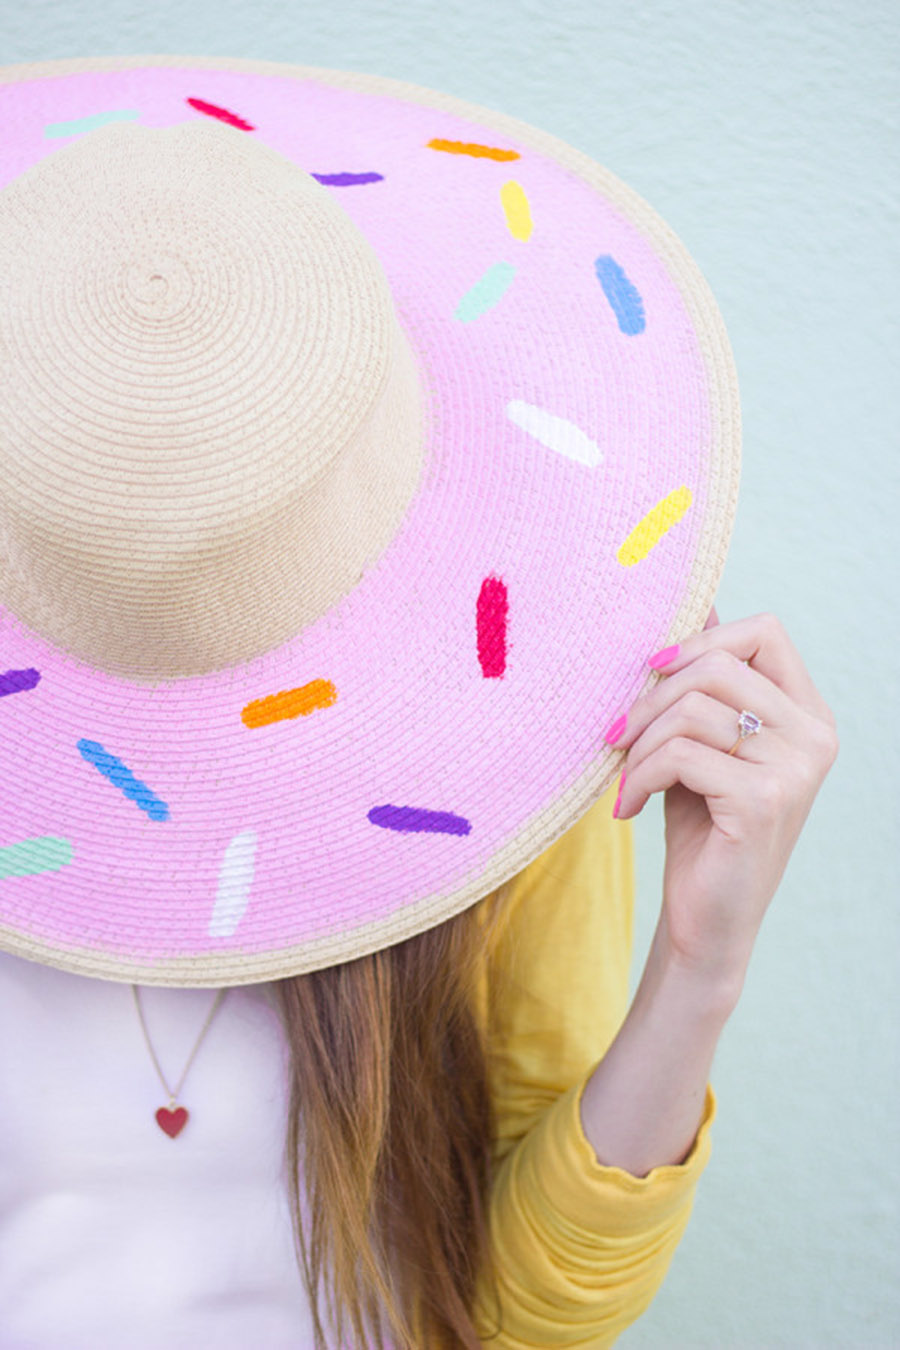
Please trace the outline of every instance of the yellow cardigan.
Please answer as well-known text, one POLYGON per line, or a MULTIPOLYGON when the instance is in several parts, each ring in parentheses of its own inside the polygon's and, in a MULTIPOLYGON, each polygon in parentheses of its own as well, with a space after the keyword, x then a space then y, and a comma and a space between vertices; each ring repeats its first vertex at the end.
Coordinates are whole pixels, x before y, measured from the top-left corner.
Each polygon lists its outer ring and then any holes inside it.
POLYGON ((632 824, 612 819, 615 785, 568 832, 513 879, 485 961, 478 992, 482 1017, 489 1027, 492 1088, 497 1107, 496 1172, 489 1217, 501 1303, 502 1332, 496 1337, 496 1304, 483 1280, 476 1300, 475 1323, 482 1344, 503 1350, 552 1346, 607 1347, 646 1310, 661 1285, 690 1216, 697 1182, 708 1161, 717 1098, 707 1083, 703 1117, 690 1152, 681 1164, 656 1166, 644 1178, 599 1162, 583 1130, 579 1110, 580 1092, 617 1033, 628 1010, 634 891, 632 824))

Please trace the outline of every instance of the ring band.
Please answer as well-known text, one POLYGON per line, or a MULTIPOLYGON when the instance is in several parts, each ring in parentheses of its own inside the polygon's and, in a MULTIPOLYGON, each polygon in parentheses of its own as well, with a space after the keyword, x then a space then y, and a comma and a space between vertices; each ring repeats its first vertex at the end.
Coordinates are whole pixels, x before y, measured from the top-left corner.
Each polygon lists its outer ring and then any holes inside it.
POLYGON ((759 733, 763 725, 762 720, 755 714, 747 710, 741 710, 738 719, 740 734, 738 739, 727 753, 731 756, 735 753, 742 741, 750 735, 759 733))

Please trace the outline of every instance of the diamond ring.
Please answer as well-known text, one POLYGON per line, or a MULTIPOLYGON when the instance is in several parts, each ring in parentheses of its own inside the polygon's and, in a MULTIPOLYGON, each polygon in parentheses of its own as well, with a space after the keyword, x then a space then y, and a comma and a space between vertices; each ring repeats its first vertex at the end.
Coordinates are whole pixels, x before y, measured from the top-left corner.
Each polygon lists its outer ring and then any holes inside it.
POLYGON ((763 725, 762 720, 755 714, 747 710, 742 710, 739 715, 738 722, 740 733, 739 738, 727 753, 731 756, 735 753, 743 739, 760 731, 763 725))

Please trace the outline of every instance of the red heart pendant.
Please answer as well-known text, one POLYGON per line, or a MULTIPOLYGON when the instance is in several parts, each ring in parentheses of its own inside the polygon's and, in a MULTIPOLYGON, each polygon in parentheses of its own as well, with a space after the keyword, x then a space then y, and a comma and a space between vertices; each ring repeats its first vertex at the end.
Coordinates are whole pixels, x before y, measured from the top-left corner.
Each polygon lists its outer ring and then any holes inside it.
POLYGON ((180 1133, 187 1121, 189 1113, 185 1107, 179 1107, 173 1111, 161 1106, 155 1113, 155 1119, 162 1130, 170 1137, 174 1138, 180 1133))

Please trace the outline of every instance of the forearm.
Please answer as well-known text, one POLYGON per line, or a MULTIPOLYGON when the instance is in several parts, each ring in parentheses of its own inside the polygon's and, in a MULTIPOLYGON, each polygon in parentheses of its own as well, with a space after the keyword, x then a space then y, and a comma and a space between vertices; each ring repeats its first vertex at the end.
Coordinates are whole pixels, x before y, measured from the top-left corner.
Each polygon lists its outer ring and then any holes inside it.
POLYGON ((742 978, 738 976, 714 988, 682 968, 671 958, 662 921, 657 929, 634 1000, 614 1041, 586 1084, 580 1103, 582 1126, 600 1165, 617 1166, 637 1176, 644 1176, 655 1166, 681 1163, 691 1149, 702 1115, 706 1086, 719 1037, 737 1001, 742 978))

